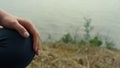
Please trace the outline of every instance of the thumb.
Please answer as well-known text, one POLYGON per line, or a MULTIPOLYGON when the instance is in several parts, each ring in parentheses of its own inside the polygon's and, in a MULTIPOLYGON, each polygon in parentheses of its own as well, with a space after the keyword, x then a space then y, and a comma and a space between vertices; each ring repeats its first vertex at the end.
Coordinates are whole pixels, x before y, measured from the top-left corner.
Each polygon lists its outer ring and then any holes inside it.
POLYGON ((27 38, 31 35, 28 33, 28 32, 21 24, 17 23, 15 27, 15 31, 16 29, 22 37, 27 38))

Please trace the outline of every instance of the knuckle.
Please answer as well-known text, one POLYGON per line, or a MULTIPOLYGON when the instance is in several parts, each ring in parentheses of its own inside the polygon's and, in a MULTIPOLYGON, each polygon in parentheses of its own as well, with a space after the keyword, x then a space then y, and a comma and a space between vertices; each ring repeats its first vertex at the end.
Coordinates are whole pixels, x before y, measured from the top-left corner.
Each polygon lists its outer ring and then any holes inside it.
POLYGON ((33 26, 33 24, 31 20, 27 20, 28 24, 31 26, 33 26))
POLYGON ((30 20, 26 20, 31 23, 33 22, 30 20))

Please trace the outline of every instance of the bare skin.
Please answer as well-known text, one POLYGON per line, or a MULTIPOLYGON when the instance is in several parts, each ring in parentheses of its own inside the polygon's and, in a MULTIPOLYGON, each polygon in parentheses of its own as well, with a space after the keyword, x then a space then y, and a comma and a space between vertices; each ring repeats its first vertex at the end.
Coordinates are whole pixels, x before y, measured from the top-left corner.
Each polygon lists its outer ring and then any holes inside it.
POLYGON ((10 14, 3 10, 0 10, 0 25, 4 27, 5 28, 16 30, 18 33, 19 31, 19 34, 25 38, 29 37, 30 33, 33 37, 33 49, 37 56, 39 54, 39 50, 40 46, 39 47, 40 43, 40 36, 38 31, 32 22, 21 18, 20 17, 16 17, 16 16, 10 14))

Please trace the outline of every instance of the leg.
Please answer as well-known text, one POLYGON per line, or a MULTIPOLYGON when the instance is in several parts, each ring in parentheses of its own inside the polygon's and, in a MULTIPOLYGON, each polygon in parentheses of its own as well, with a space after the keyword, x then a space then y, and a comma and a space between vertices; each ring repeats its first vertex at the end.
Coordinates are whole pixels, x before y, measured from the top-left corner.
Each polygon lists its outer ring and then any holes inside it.
POLYGON ((3 68, 3 67, 6 68, 25 68, 32 60, 34 56, 34 53, 32 49, 32 39, 31 35, 29 38, 24 38, 22 37, 15 31, 7 29, 0 29, 0 68, 2 67, 3 68))

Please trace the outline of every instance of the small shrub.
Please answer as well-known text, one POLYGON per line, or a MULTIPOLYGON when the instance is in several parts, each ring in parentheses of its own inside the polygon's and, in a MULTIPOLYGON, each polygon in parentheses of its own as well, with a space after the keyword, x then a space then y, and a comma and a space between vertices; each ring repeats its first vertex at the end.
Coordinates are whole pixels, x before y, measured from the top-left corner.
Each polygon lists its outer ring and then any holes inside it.
POLYGON ((96 36, 88 42, 91 44, 89 45, 94 46, 101 46, 102 45, 102 41, 100 40, 99 40, 98 36, 96 36))
POLYGON ((114 43, 111 41, 106 41, 105 44, 106 44, 106 48, 110 49, 114 49, 114 43))
POLYGON ((88 43, 90 39, 91 38, 90 33, 93 28, 91 25, 91 19, 87 18, 84 18, 85 22, 84 26, 85 30, 84 29, 85 33, 84 35, 86 43, 88 43))
POLYGON ((69 43, 73 42, 72 35, 71 37, 70 33, 67 33, 66 35, 65 33, 61 39, 61 41, 65 43, 69 43))
POLYGON ((83 40, 82 39, 79 43, 79 44, 84 45, 87 43, 83 40))

